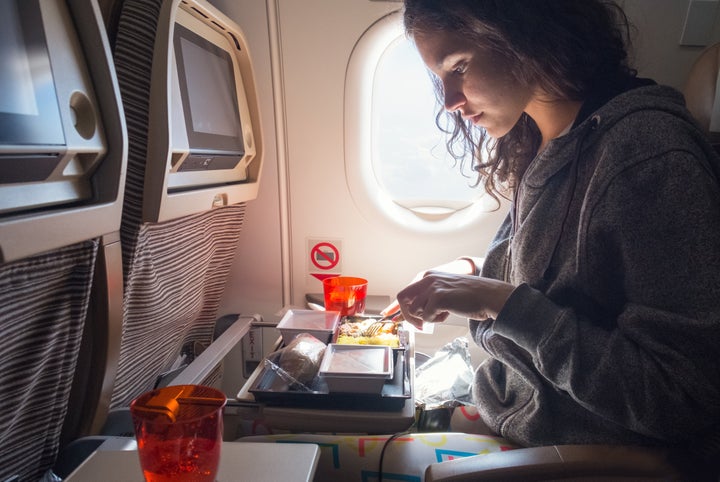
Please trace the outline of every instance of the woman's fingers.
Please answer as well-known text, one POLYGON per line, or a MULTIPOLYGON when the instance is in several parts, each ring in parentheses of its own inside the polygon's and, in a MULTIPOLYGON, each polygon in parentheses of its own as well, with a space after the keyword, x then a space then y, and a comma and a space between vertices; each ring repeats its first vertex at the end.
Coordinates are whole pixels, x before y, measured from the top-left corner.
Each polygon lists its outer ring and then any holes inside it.
POLYGON ((450 313, 469 318, 480 319, 496 316, 515 287, 502 281, 472 276, 433 272, 422 279, 408 286, 396 296, 406 319, 414 324, 419 323, 421 319, 426 322, 438 322, 445 321, 450 313))

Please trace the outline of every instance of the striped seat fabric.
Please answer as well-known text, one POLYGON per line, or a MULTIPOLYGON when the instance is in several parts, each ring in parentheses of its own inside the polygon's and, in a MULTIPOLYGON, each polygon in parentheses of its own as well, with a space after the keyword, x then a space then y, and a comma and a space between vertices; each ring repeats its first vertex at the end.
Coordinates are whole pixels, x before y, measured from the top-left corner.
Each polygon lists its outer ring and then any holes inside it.
POLYGON ((67 410, 73 376, 77 361, 88 307, 94 268, 99 242, 92 240, 26 259, 0 265, 0 339, 3 343, 0 364, 0 480, 34 481, 39 479, 53 465, 59 449, 61 429, 67 410))
POLYGON ((158 375, 170 368, 184 348, 197 342, 206 346, 212 341, 218 308, 243 222, 245 205, 235 205, 163 223, 143 225, 138 236, 135 250, 126 267, 128 275, 125 287, 124 318, 118 369, 110 408, 127 407, 134 397, 154 387, 158 375))

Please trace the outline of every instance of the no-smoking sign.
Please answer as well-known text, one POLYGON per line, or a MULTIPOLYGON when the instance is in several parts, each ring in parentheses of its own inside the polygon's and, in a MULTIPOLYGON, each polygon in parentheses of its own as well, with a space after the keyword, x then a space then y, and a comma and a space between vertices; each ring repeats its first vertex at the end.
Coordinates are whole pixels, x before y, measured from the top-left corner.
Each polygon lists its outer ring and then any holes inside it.
POLYGON ((309 258, 309 270, 311 275, 316 278, 321 280, 332 275, 340 274, 341 266, 340 241, 334 241, 308 240, 309 258))

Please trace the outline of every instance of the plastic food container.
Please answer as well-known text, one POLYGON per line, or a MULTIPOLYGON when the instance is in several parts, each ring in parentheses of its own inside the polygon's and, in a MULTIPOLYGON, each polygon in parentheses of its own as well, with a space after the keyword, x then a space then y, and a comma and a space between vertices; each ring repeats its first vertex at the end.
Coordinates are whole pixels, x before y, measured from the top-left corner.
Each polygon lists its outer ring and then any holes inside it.
POLYGON ((366 332, 371 325, 382 318, 379 316, 353 316, 343 317, 339 323, 333 343, 357 345, 386 345, 396 348, 404 348, 400 335, 402 329, 400 324, 394 326, 389 323, 382 325, 384 329, 369 337, 366 332), (386 331, 385 328, 389 328, 390 332, 386 331))
POLYGON ((319 376, 325 380, 329 392, 376 393, 380 393, 385 382, 393 376, 393 356, 391 347, 380 345, 346 345, 330 343, 326 350, 319 371, 319 376))
POLYGON ((308 310, 288 310, 278 324, 277 327, 281 333, 285 345, 289 344, 298 335, 302 333, 308 333, 324 343, 330 343, 340 320, 340 316, 339 312, 308 310))

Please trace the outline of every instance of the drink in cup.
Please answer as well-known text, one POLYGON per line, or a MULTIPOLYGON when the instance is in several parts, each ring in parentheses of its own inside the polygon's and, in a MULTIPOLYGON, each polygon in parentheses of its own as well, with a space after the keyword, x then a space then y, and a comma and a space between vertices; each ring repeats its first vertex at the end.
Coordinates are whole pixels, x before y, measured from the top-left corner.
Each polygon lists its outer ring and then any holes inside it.
POLYGON ((340 312, 341 316, 350 316, 363 313, 365 308, 368 281, 364 278, 344 276, 337 276, 323 280, 324 298, 325 309, 328 311, 335 311, 340 312))
POLYGON ((132 402, 130 408, 134 424, 141 468, 147 482, 215 482, 219 465, 222 440, 223 424, 222 419, 226 398, 222 392, 213 388, 199 385, 179 385, 157 389, 141 395, 132 402))

